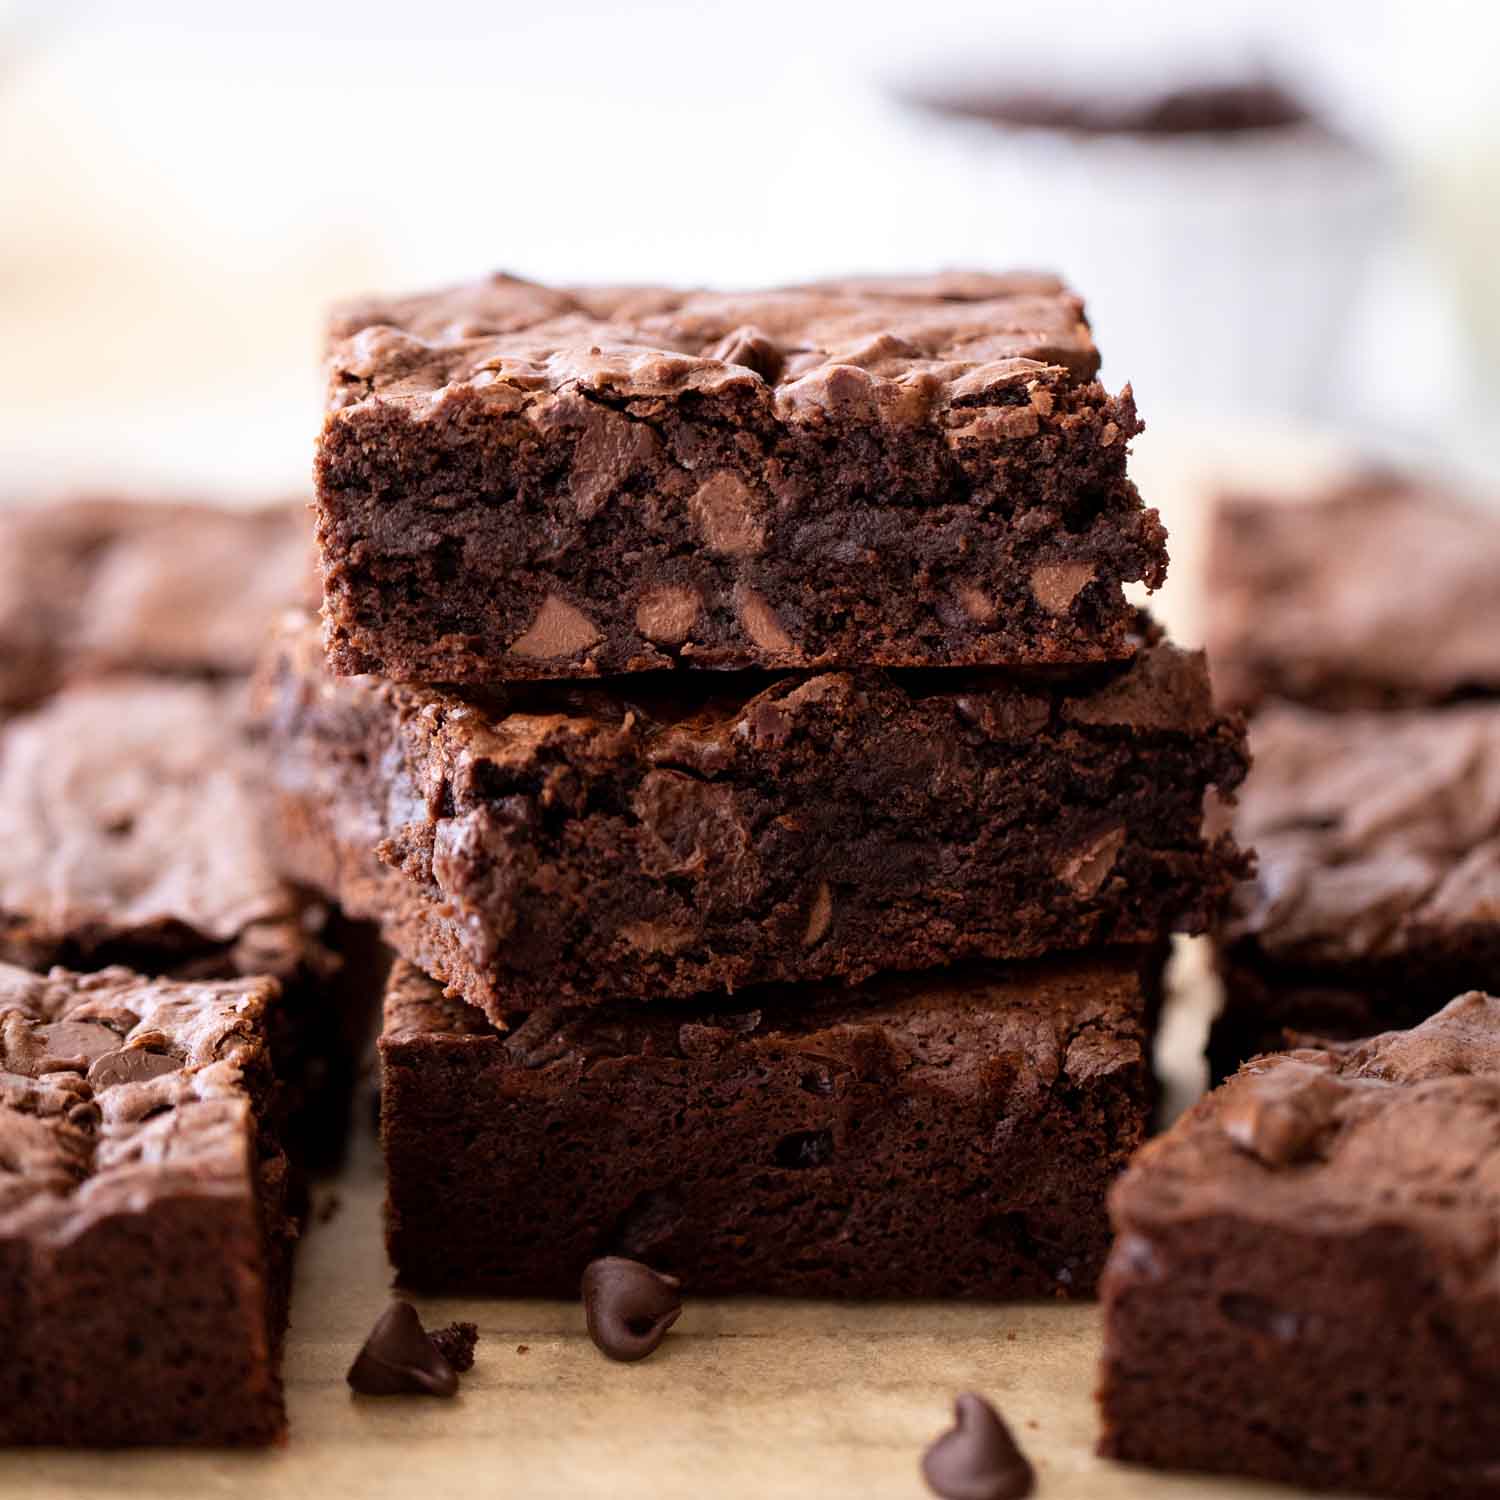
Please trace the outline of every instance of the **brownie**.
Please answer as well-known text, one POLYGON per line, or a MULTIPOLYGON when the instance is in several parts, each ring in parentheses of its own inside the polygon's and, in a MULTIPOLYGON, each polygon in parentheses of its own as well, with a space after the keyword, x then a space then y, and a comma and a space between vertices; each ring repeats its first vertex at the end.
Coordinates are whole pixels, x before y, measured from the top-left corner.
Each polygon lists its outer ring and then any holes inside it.
POLYGON ((301 503, 237 510, 198 505, 101 500, 0 510, 0 713, 34 704, 66 680, 107 672, 130 671, 205 677, 247 675, 269 620, 282 608, 316 596, 307 511, 301 503))
POLYGON ((1214 918, 1244 862, 1230 840, 1205 841, 1201 825, 1206 789, 1232 792, 1245 768, 1242 724, 1214 711, 1202 657, 1155 640, 1128 666, 1089 681, 994 674, 661 674, 604 685, 514 685, 475 695, 329 674, 314 626, 286 620, 255 683, 256 715, 270 746, 273 842, 287 874, 381 925, 393 948, 495 1018, 559 1002, 680 998, 757 983, 864 977, 880 969, 917 970, 969 958, 1027 958, 1066 948, 1151 942, 1170 929, 1201 931, 1214 918))
POLYGON ((278 1363, 286 1316, 289 1249, 296 1229, 286 1215, 287 1163, 274 1135, 266 1020, 279 988, 271 979, 181 982, 146 979, 119 967, 85 975, 57 969, 44 977, 0 963, 0 1346, 0 1443, 81 1446, 270 1443, 285 1429, 278 1363))
POLYGON ((1500 1394, 1500 1289, 1495 1252, 1500 1240, 1500 1000, 1472 991, 1415 1029, 1357 1043, 1303 1050, 1253 1062, 1142 1151, 1110 1195, 1117 1238, 1101 1283, 1104 1325, 1101 1451, 1107 1456, 1166 1468, 1211 1471, 1370 1494, 1431 1497, 1500 1496, 1500 1440, 1493 1417, 1500 1394))
POLYGON ((1299 503, 1261 496, 1228 497, 1216 509, 1207 554, 1205 606, 1208 651, 1221 701, 1246 708, 1274 696, 1325 708, 1419 706, 1500 690, 1500 517, 1428 486, 1377 476, 1299 503))
POLYGON ((276 1046, 289 1091, 287 1107, 305 1127, 312 1159, 337 1154, 356 1044, 375 999, 340 983, 337 948, 356 945, 357 933, 320 900, 288 884, 271 867, 243 724, 245 685, 123 676, 63 690, 40 707, 0 726, 0 960, 40 971, 56 964, 86 971, 121 964, 144 973, 203 979, 271 974, 286 987, 285 1004, 278 1008, 276 1046))
POLYGON ((1210 1052, 1216 1077, 1249 1056, 1287 1045, 1286 1032, 1350 1039, 1410 1025, 1437 1010, 1452 994, 1476 987, 1500 988, 1500 704, 1468 703, 1433 709, 1323 713, 1293 705, 1275 705, 1256 717, 1250 731, 1255 767, 1245 786, 1234 827, 1238 839, 1258 853, 1258 872, 1236 890, 1218 950, 1226 988, 1225 1009, 1212 1034, 1210 1052))
POLYGON ((1076 959, 875 980, 859 986, 772 987, 675 1006, 548 1007, 530 1012, 504 1034, 413 967, 398 963, 386 996, 382 1057, 382 1135, 388 1168, 388 1248, 401 1282, 425 1291, 574 1296, 583 1267, 597 1255, 624 1254, 681 1277, 689 1295, 752 1293, 815 1296, 1023 1297, 1089 1294, 1109 1247, 1105 1189, 1145 1134, 1152 1101, 1144 997, 1135 953, 1096 953, 1076 959))
POLYGON ((554 289, 504 276, 432 295, 358 301, 335 312, 329 335, 329 399, 315 468, 328 649, 336 672, 466 684, 625 673, 680 665, 711 668, 1002 665, 1108 660, 1128 654, 1132 616, 1121 583, 1163 581, 1166 533, 1125 475, 1127 443, 1140 429, 1129 388, 1111 397, 1096 380, 1099 359, 1079 299, 1051 277, 959 274, 728 293, 641 288, 554 289))

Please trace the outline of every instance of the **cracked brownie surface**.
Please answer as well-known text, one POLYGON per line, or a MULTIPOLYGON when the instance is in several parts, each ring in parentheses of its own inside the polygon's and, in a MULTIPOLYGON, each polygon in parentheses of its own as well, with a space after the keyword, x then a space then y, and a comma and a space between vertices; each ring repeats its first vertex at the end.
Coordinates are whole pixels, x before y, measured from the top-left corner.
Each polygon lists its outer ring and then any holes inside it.
POLYGON ((118 671, 209 678, 247 675, 268 623, 282 608, 316 597, 306 506, 297 503, 238 510, 204 505, 90 499, 60 505, 0 509, 0 712, 32 706, 67 681, 118 671))
POLYGON ((1500 517, 1453 495, 1407 481, 1377 478, 1340 487, 1310 501, 1291 503, 1247 495, 1228 497, 1216 509, 1207 554, 1205 598, 1207 647, 1220 701, 1249 709, 1268 697, 1295 700, 1320 709, 1417 706, 1500 692, 1500 517))
POLYGON ((430 296, 359 301, 336 312, 330 326, 328 406, 316 466, 328 651, 337 672, 459 683, 620 673, 671 667, 939 666, 1099 661, 1129 655, 1132 615, 1120 585, 1164 579, 1166 533, 1125 476, 1127 444, 1140 428, 1129 389, 1111 397, 1096 380, 1099 359, 1078 298, 1051 277, 966 275, 844 282, 739 295, 646 288, 553 289, 503 276, 430 296))
POLYGON ((116 967, 85 975, 55 969, 43 976, 0 963, 0 1329, 6 1353, 0 1365, 0 1442, 30 1444, 258 1444, 274 1441, 285 1427, 277 1365, 285 1320, 290 1246, 297 1229, 289 1216, 287 1163, 276 1137, 266 1027, 279 990, 273 979, 184 982, 148 979, 116 967), (121 1400, 120 1375, 129 1370, 129 1400, 121 1400))
POLYGON ((1234 819, 1235 836, 1257 852, 1258 872, 1236 890, 1218 945, 1227 998, 1209 1044, 1215 1071, 1222 1075, 1250 1055, 1286 1046, 1288 1032, 1349 1039, 1417 1023, 1466 987, 1500 987, 1500 704, 1467 703, 1441 708, 1388 712, 1325 713, 1282 703, 1257 714, 1250 735, 1255 764, 1234 819))
POLYGON ((1117 1240, 1101 1283, 1105 1336, 1101 1389, 1105 1455, 1132 1462, 1266 1478, 1304 1486, 1406 1496, 1500 1495, 1500 1445, 1492 1418, 1500 1377, 1500 1000, 1472 991, 1409 1032, 1391 1032, 1363 1042, 1323 1045, 1254 1061, 1143 1150, 1110 1195, 1117 1240))
POLYGON ((256 719, 269 744, 275 848, 287 874, 381 924, 392 947, 497 1019, 546 1002, 681 998, 761 982, 864 977, 880 969, 920 969, 969 958, 1016 958, 1106 943, 1152 943, 1168 930, 1203 931, 1245 865, 1231 841, 1203 837, 1203 802, 1209 785, 1231 795, 1245 768, 1242 723, 1214 711, 1202 657, 1158 641, 1086 683, 1002 674, 677 674, 598 686, 524 684, 471 695, 329 674, 313 624, 287 619, 255 681, 256 719))
POLYGON ((862 985, 763 989, 670 1007, 538 1008, 503 1034, 412 966, 399 963, 387 991, 382 1056, 382 1128, 388 1171, 390 1253, 402 1282, 428 1291, 570 1296, 593 1257, 619 1253, 684 1276, 691 1294, 1016 1297, 1089 1294, 1108 1246, 1104 1190, 1144 1136, 1152 1098, 1140 955, 1115 952, 1086 958, 872 981, 862 985))

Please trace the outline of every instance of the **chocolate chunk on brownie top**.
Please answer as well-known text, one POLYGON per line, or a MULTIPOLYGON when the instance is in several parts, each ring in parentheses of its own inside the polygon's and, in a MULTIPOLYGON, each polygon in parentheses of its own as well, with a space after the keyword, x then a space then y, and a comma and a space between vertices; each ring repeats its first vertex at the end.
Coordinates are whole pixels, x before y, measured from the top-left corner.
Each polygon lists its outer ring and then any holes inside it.
POLYGON ((1500 1290, 1494 1251, 1500 1240, 1500 1001, 1476 992, 1461 997, 1411 1032, 1294 1052, 1252 1063, 1141 1152, 1110 1197, 1117 1240, 1102 1282, 1105 1340, 1101 1394, 1104 1454, 1134 1462, 1262 1477, 1301 1485, 1408 1496, 1500 1495, 1500 1445, 1492 1415, 1500 1378, 1500 1290))
POLYGON ((274 1133, 266 1022, 278 988, 270 978, 187 983, 145 979, 119 967, 81 976, 58 969, 43 977, 0 963, 0 1336, 0 1443, 74 1445, 268 1443, 285 1428, 277 1366, 285 1321, 289 1248, 296 1229, 287 1216, 287 1165, 274 1133))
POLYGON ((1285 1030, 1340 1037, 1366 1035, 1419 1021, 1461 988, 1500 983, 1500 704, 1465 704, 1422 711, 1326 713, 1280 704, 1258 715, 1250 731, 1255 763, 1235 819, 1235 835, 1258 855, 1257 875, 1237 889, 1220 943, 1228 997, 1210 1049, 1220 1073, 1256 1052, 1284 1045, 1285 1030))
POLYGON ((1015 1297, 1089 1293, 1108 1246, 1104 1190, 1144 1135, 1152 1102, 1141 956, 1113 951, 1074 959, 834 985, 762 989, 680 1005, 536 1009, 503 1034, 412 966, 398 963, 387 992, 382 1054, 382 1130, 388 1169, 390 1255, 402 1282, 428 1291, 570 1296, 595 1256, 626 1255, 683 1278, 692 1294, 1015 1297))
POLYGON ((648 288, 552 289, 505 277, 427 296, 359 301, 336 312, 330 328, 328 409, 316 466, 329 656, 337 672, 463 683, 617 673, 681 665, 715 668, 1050 663, 1125 657, 1132 618, 1121 583, 1164 578, 1164 532, 1125 476, 1127 442, 1140 428, 1129 391, 1110 397, 1095 379, 1099 359, 1079 299, 1050 277, 969 275, 842 282, 738 295, 648 288))
POLYGON ((269 621, 280 609, 307 599, 315 584, 306 507, 296 503, 240 511, 204 505, 88 500, 59 505, 0 509, 0 711, 34 704, 67 679, 120 670, 196 676, 247 674, 269 621))
POLYGON ((1202 657, 1154 641, 1127 667, 1080 681, 990 674, 669 675, 595 687, 529 685, 479 696, 328 674, 314 626, 290 618, 256 680, 256 713, 267 734, 275 789, 275 847, 287 873, 382 925, 394 948, 496 1018, 563 1000, 672 999, 759 982, 862 977, 883 968, 920 969, 971 957, 1014 958, 1102 943, 1153 942, 1169 929, 1204 930, 1243 864, 1231 842, 1203 839, 1203 800, 1210 784, 1230 795, 1245 770, 1242 725, 1213 711, 1202 657))
POLYGON ((1433 489, 1395 479, 1346 485, 1310 502, 1291 503, 1249 496, 1227 498, 1217 507, 1208 550, 1205 600, 1208 649, 1220 701, 1248 707, 1269 696, 1294 699, 1319 707, 1418 705, 1500 690, 1500 516, 1433 489))

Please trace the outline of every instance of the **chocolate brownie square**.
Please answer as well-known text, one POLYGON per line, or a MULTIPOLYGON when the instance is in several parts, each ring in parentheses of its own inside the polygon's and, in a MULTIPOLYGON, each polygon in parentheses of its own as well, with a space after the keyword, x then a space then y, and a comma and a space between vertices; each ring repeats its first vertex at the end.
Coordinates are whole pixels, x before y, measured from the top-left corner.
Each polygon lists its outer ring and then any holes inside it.
POLYGON ((402 1282, 428 1291, 574 1296, 583 1267, 597 1255, 621 1253, 682 1277, 691 1293, 823 1296, 1023 1297, 1089 1294, 1108 1246, 1104 1191, 1146 1132, 1152 1097, 1140 955, 1116 952, 1043 963, 718 996, 685 1006, 546 1007, 500 1032, 413 967, 398 963, 387 992, 382 1057, 382 1133, 388 1168, 388 1250, 402 1282))
POLYGON ((51 506, 0 508, 0 713, 34 704, 65 681, 112 671, 225 678, 248 674, 268 623, 277 612, 316 593, 307 507, 299 503, 238 510, 209 506, 98 499, 51 506))
POLYGON ((1264 710, 1251 725, 1254 762, 1234 823, 1236 836, 1259 857, 1256 875, 1237 888, 1218 945, 1227 998, 1209 1044, 1215 1076, 1222 1076, 1247 1057, 1287 1045, 1288 1033, 1350 1039, 1410 1025, 1433 1013, 1450 995, 1475 986, 1500 990, 1500 704, 1468 703, 1441 708, 1328 714, 1284 703, 1264 710))
POLYGON ((1345 485, 1309 502, 1291 503, 1253 495, 1227 498, 1217 507, 1208 548, 1205 597, 1207 643, 1220 701, 1248 708, 1269 697, 1288 698, 1321 708, 1415 706, 1500 690, 1500 516, 1430 487, 1390 477, 1345 485))
POLYGON ((359 934, 318 899, 289 885, 271 868, 244 725, 244 685, 123 676, 62 690, 39 708, 0 724, 0 960, 39 971, 57 964, 82 970, 124 965, 143 973, 203 978, 273 975, 286 989, 275 1016, 277 1053, 288 1088, 287 1106, 301 1123, 288 1126, 315 1159, 338 1154, 356 1045, 373 1010, 373 996, 341 983, 338 948, 355 945, 359 934))
POLYGON ((1493 1418, 1500 1385, 1500 1000, 1474 992, 1459 998, 1414 1030, 1257 1059, 1143 1150, 1110 1195, 1117 1240, 1101 1282, 1105 1336, 1100 1395, 1105 1456, 1162 1467, 1258 1477, 1314 1488, 1417 1497, 1500 1496, 1500 1435, 1493 1418))
POLYGON ((997 665, 1097 661, 1127 656, 1132 618, 1121 584, 1164 579, 1166 533, 1125 475, 1127 442, 1140 430, 1129 388, 1111 397, 1096 380, 1099 359, 1079 299, 1051 277, 967 275, 832 283, 755 293, 549 288, 503 276, 433 295, 359 301, 336 311, 329 331, 328 406, 317 458, 317 504, 330 658, 337 672, 467 684, 636 672, 676 665, 720 668, 997 665))
POLYGON ((472 694, 329 674, 314 625, 292 618, 274 642, 255 686, 257 718, 270 743, 274 844, 287 874, 381 925, 393 948, 498 1020, 545 1004, 678 999, 760 983, 863 978, 881 969, 918 970, 970 958, 1032 958, 1060 949, 1154 942, 1169 930, 1204 931, 1245 865, 1231 840, 1205 841, 1202 808, 1210 785, 1230 795, 1245 769, 1242 723, 1214 711, 1202 657, 1152 639, 1128 666, 1086 679, 990 674, 662 674, 601 685, 514 685, 472 694))
POLYGON ((121 968, 40 976, 0 963, 0 1383, 0 1443, 81 1446, 271 1443, 286 1426, 278 1368, 286 1311, 290 1246, 297 1230, 288 1216, 288 1166, 275 1135, 267 1025, 279 988, 271 979, 177 982, 143 978, 121 968))

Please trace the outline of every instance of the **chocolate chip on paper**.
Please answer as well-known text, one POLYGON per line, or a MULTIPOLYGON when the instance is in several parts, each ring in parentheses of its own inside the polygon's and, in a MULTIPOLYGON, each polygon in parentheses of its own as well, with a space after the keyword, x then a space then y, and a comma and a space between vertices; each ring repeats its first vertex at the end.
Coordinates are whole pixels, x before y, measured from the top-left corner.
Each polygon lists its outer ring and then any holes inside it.
POLYGON ((1020 1500, 1034 1491, 1035 1473, 993 1405, 975 1393, 964 1393, 955 1401, 955 1426, 940 1436, 924 1453, 920 1467, 929 1489, 942 1500, 1020 1500))
POLYGON ((349 1370, 346 1380, 357 1394, 372 1396, 419 1394, 450 1397, 458 1392, 457 1370, 471 1368, 477 1331, 473 1324, 454 1324, 429 1337, 413 1305, 396 1299, 382 1313, 349 1370))
POLYGON ((612 1256, 593 1260, 585 1270, 581 1288, 589 1334, 596 1346, 610 1359, 623 1362, 637 1361, 653 1353, 683 1310, 679 1279, 624 1257, 612 1256))

